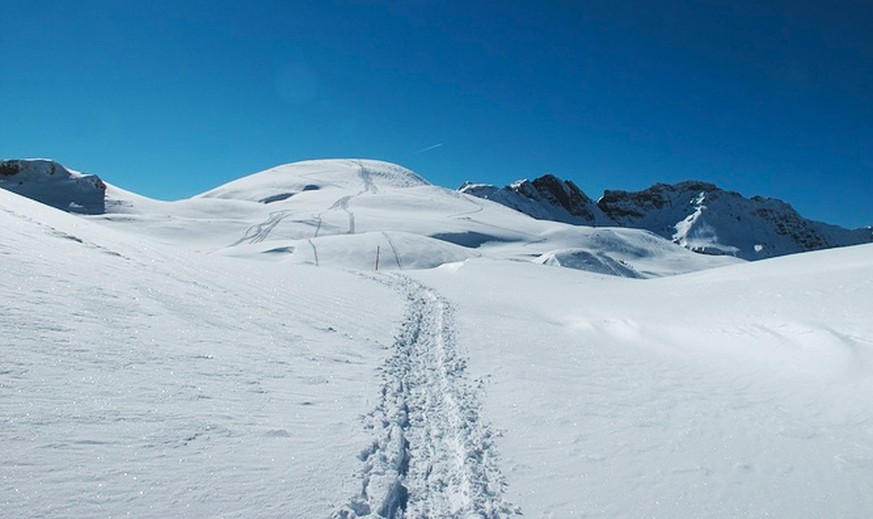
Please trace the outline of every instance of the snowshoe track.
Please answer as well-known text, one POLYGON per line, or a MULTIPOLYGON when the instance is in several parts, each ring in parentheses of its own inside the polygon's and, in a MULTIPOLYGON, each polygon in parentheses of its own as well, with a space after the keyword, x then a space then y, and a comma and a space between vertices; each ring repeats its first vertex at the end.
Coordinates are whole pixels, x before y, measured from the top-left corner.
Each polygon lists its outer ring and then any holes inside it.
POLYGON ((465 377, 466 363, 457 350, 453 329, 452 306, 434 291, 404 276, 391 275, 380 278, 401 291, 408 300, 407 310, 391 356, 381 369, 384 380, 380 403, 366 418, 367 426, 374 434, 373 442, 358 457, 363 462, 361 491, 331 517, 338 519, 350 519, 362 517, 391 519, 468 518, 497 519, 519 514, 518 510, 503 500, 504 479, 498 468, 492 430, 481 421, 477 390, 465 377))

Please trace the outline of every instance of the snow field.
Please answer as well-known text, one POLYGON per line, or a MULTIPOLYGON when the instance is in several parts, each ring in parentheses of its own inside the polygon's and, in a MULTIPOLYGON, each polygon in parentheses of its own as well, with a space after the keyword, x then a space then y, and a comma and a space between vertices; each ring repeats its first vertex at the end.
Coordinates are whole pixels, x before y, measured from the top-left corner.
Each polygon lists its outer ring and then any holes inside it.
POLYGON ((508 487, 506 497, 531 517, 866 517, 873 508, 873 449, 868 440, 873 430, 873 329, 865 317, 873 303, 873 247, 864 246, 797 256, 655 280, 628 280, 551 268, 547 276, 533 266, 476 260, 415 274, 457 305, 459 343, 470 344, 468 374, 486 379, 482 414, 502 433, 497 443, 508 487))
POLYGON ((694 255, 643 231, 574 227, 529 219, 503 207, 424 184, 406 170, 366 161, 321 161, 256 175, 186 201, 164 204, 110 188, 116 213, 78 218, 0 190, 0 510, 2 517, 331 517, 336 518, 525 517, 869 517, 873 511, 873 324, 873 246, 861 246, 716 268, 735 261, 694 255), (586 272, 535 263, 576 260, 586 272), (377 248, 382 260, 379 274, 372 272, 377 248))
POLYGON ((149 245, 133 248, 108 230, 0 192, 3 275, 0 279, 0 342, 4 348, 0 382, 0 446, 0 507, 4 517, 99 517, 129 515, 140 517, 325 517, 357 487, 357 454, 369 438, 357 418, 372 410, 380 386, 372 368, 382 362, 404 303, 383 286, 343 273, 193 255, 149 245), (20 217, 36 213, 51 226, 20 217), (92 238, 112 247, 93 246, 92 238))

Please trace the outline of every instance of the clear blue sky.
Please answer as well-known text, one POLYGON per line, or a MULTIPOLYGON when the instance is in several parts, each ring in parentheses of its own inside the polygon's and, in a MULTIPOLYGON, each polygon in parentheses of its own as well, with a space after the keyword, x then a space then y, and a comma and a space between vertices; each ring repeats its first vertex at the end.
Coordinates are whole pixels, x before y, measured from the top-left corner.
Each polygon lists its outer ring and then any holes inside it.
POLYGON ((121 187, 164 200, 186 197, 244 175, 282 163, 321 157, 370 157, 402 163, 437 184, 455 188, 466 179, 500 184, 549 172, 573 180, 594 199, 606 188, 641 189, 657 181, 707 180, 749 196, 759 194, 786 199, 807 217, 854 227, 873 223, 873 2, 815 1, 472 1, 224 1, 76 1, 0 0, 0 158, 51 157, 74 169, 95 173, 121 187))

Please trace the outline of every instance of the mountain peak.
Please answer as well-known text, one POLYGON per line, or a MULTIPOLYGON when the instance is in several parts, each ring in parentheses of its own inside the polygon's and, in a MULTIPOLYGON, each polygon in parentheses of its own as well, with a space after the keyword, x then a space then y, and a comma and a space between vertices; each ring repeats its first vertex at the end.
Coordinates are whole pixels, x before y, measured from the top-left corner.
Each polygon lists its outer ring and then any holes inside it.
POLYGON ((713 183, 699 180, 688 180, 674 184, 658 183, 640 191, 606 190, 595 204, 570 181, 563 181, 551 175, 545 175, 533 181, 521 180, 502 188, 491 186, 486 189, 479 187, 462 189, 463 192, 493 200, 540 219, 548 219, 580 225, 602 225, 646 229, 693 251, 707 254, 730 255, 752 260, 812 250, 871 242, 873 238, 871 228, 852 230, 805 219, 788 203, 778 199, 759 196, 747 198, 738 193, 724 190, 713 183))
POLYGON ((97 175, 89 175, 69 170, 55 161, 47 159, 17 159, 0 161, 0 187, 65 211, 87 214, 102 214, 105 210, 105 197, 106 185, 97 175))
POLYGON ((561 179, 551 174, 546 174, 532 180, 525 179, 514 182, 503 188, 480 184, 466 183, 460 188, 460 192, 497 202, 541 220, 551 220, 580 225, 596 225, 604 222, 604 216, 595 203, 571 181, 561 179))

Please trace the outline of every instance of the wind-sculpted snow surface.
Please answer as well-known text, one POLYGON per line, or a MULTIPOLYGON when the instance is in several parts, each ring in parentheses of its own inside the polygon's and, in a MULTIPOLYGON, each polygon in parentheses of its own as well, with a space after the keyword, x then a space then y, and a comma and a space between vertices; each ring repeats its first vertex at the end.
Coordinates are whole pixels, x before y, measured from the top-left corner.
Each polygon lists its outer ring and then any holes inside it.
POLYGON ((520 513, 503 500, 504 479, 498 467, 493 440, 494 434, 481 418, 476 387, 467 380, 465 374, 466 362, 458 350, 453 329, 453 309, 447 301, 432 290, 406 277, 395 275, 381 279, 405 295, 408 307, 390 357, 381 370, 384 379, 379 406, 366 417, 367 427, 375 436, 372 443, 361 452, 359 459, 363 462, 361 490, 333 517, 337 519, 372 517, 391 519, 412 518, 468 518, 496 519, 520 513))
MULTIPOLYGON (((444 263, 482 256, 523 261, 545 261, 555 253, 572 249, 604 261, 559 261, 552 264, 616 275, 638 275, 652 278, 737 262, 732 258, 701 257, 645 231, 615 229, 616 240, 607 242, 592 239, 605 233, 601 230, 535 219, 499 204, 431 185, 407 168, 376 160, 314 160, 287 164, 241 178, 190 199, 173 202, 151 201, 109 186, 104 223, 166 243, 215 254, 244 258, 359 269, 377 265, 377 256, 390 247, 389 261, 380 263, 379 269, 433 268, 444 263), (629 256, 613 246, 622 241, 644 253, 629 256), (627 264, 629 270, 602 268, 602 264, 627 264)), ((575 192, 555 188, 559 199, 572 198, 575 192)))
POLYGON ((596 273, 631 278, 644 278, 641 274, 621 261, 617 261, 602 253, 592 253, 586 250, 570 250, 555 251, 541 256, 537 261, 545 265, 560 266, 596 273))

